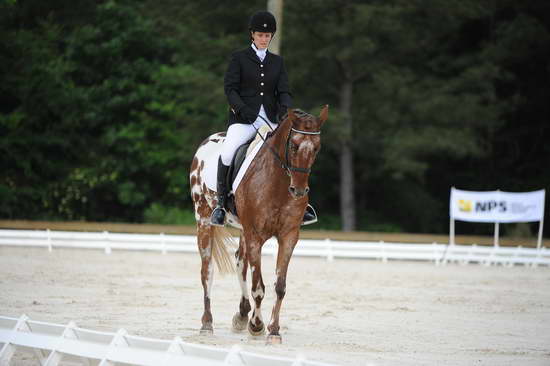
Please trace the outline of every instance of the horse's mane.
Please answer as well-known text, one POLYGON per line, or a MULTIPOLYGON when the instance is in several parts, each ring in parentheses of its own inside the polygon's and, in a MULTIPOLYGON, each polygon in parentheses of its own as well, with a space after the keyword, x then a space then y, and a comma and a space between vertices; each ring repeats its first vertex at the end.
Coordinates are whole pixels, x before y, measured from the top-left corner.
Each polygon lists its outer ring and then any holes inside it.
MULTIPOLYGON (((310 118, 315 118, 314 116, 300 109, 296 108, 297 109, 293 109, 294 114, 300 119, 305 117, 310 118)), ((279 122, 280 123, 285 120, 288 116, 288 112, 286 112, 281 118, 279 122)))
MULTIPOLYGON (((292 109, 292 110, 294 114, 298 119, 298 120, 305 121, 315 121, 316 117, 313 115, 300 109, 296 108, 297 109, 292 109)), ((268 138, 270 138, 276 134, 279 130, 282 124, 287 120, 288 116, 288 112, 286 112, 280 119, 277 127, 272 133, 268 133, 268 138)))

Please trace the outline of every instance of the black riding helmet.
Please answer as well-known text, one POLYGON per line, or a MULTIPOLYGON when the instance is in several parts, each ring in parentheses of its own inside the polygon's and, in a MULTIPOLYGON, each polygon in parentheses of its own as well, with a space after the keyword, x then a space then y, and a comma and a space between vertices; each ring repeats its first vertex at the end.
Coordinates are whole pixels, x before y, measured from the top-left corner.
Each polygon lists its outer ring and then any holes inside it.
POLYGON ((249 26, 249 30, 252 32, 261 32, 276 33, 276 20, 274 16, 270 12, 266 11, 259 11, 253 15, 250 19, 249 26))

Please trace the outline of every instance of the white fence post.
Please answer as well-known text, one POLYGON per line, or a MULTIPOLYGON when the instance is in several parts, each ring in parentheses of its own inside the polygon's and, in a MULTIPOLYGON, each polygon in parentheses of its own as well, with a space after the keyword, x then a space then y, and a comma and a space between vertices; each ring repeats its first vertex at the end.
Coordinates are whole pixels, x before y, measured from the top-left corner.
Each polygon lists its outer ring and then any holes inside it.
POLYGON ((432 251, 432 257, 435 265, 438 266, 439 266, 440 259, 437 254, 437 244, 436 242, 432 242, 431 247, 432 251))
POLYGON ((234 345, 230 350, 226 357, 224 361, 224 365, 240 366, 244 366, 246 365, 243 360, 240 354, 241 350, 241 347, 237 345, 234 345))
POLYGON ((448 262, 449 251, 450 252, 452 253, 455 244, 452 242, 447 245, 443 254, 442 261, 441 260, 442 265, 446 265, 448 262))
POLYGON ((51 235, 50 229, 47 229, 47 235, 48 251, 51 252, 52 252, 52 250, 51 235))
POLYGON ((328 238, 326 238, 325 241, 326 247, 327 245, 327 250, 326 257, 328 262, 333 262, 334 260, 334 255, 332 245, 332 241, 328 238))
POLYGON ((167 364, 174 356, 183 355, 184 353, 183 349, 181 345, 182 341, 181 337, 177 336, 172 340, 172 341, 166 352, 166 355, 163 364, 167 364))
POLYGON ((494 259, 494 255, 496 248, 497 247, 493 246, 490 252, 489 256, 485 262, 484 265, 487 266, 491 266, 493 263, 494 259))
POLYGON ((127 334, 127 330, 120 328, 113 338, 104 357, 100 360, 99 366, 113 366, 116 364, 110 360, 113 353, 115 353, 117 347, 128 347, 128 343, 125 338, 127 334))
POLYGON ((538 250, 537 250, 535 259, 532 263, 532 267, 535 268, 537 267, 540 260, 542 256, 542 254, 545 249, 544 247, 543 247, 538 250))
MULTIPOLYGON (((29 332, 31 331, 26 321, 30 318, 24 314, 18 319, 16 324, 11 333, 11 338, 7 339, 4 343, 4 345, 0 351, 0 366, 9 366, 11 359, 17 348, 17 346, 11 343, 15 339, 17 332, 23 331, 24 332, 29 332)), ((43 355, 41 351, 37 349, 33 349, 33 352, 41 364, 42 362, 43 355)))
POLYGON ((103 231, 104 241, 105 249, 105 253, 107 254, 111 254, 111 248, 109 240, 109 232, 107 231, 103 231))
POLYGON ((58 342, 58 346, 51 351, 46 360, 41 366, 57 366, 62 360, 63 354, 57 351, 64 339, 78 339, 73 329, 76 328, 76 324, 71 321, 66 327, 58 342))
POLYGON ((167 254, 166 242, 164 234, 164 232, 161 232, 160 234, 161 238, 161 242, 162 254, 167 254))
POLYGON ((381 258, 383 263, 387 263, 388 259, 387 257, 385 245, 384 241, 380 241, 381 250, 382 258, 381 258))

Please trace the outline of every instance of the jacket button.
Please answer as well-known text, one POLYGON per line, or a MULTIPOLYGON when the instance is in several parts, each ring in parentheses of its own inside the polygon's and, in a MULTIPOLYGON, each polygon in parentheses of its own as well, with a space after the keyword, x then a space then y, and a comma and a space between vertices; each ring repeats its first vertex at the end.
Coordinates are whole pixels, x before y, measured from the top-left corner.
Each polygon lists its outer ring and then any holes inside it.
POLYGON ((265 94, 262 92, 260 92, 260 95, 263 96, 265 94))
POLYGON ((259 66, 263 68, 263 64, 259 64, 261 65, 259 66))
POLYGON ((261 73, 261 77, 264 77, 264 73, 261 73))
POLYGON ((261 85, 262 86, 265 84, 262 82, 261 85))

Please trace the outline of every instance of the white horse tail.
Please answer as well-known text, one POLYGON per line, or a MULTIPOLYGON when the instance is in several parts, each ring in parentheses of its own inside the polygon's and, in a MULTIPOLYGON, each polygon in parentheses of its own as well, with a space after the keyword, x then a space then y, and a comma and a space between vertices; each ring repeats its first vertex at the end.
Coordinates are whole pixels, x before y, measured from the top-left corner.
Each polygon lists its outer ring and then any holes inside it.
POLYGON ((212 238, 211 242, 212 248, 212 255, 221 274, 235 273, 233 258, 230 254, 229 249, 236 249, 236 244, 230 232, 224 227, 216 226, 212 226, 212 238))

